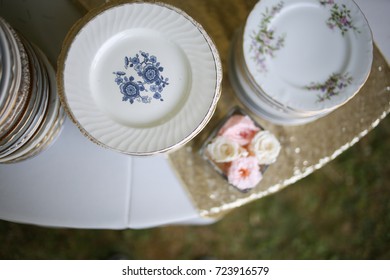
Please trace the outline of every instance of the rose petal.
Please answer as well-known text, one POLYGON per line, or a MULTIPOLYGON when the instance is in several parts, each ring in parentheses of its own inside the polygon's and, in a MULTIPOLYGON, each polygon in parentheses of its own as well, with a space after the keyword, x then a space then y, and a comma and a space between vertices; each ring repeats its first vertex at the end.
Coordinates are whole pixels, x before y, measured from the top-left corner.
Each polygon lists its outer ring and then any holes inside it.
POLYGON ((229 183, 235 186, 241 190, 245 190, 250 189, 256 186, 262 179, 262 174, 259 167, 257 159, 252 156, 250 157, 240 158, 232 162, 231 166, 229 167, 227 176, 229 183))
POLYGON ((223 136, 244 146, 250 143, 256 132, 260 130, 255 124, 248 116, 238 115, 234 115, 228 120, 220 130, 218 134, 223 136))
POLYGON ((268 131, 259 131, 254 137, 249 147, 250 151, 255 155, 260 165, 261 164, 270 164, 275 162, 280 152, 281 148, 280 143, 274 135, 268 131))
POLYGON ((222 136, 219 136, 213 140, 207 147, 207 150, 209 154, 214 161, 219 163, 224 162, 230 162, 239 158, 240 157, 246 156, 248 153, 245 149, 241 147, 238 143, 230 140, 222 136))

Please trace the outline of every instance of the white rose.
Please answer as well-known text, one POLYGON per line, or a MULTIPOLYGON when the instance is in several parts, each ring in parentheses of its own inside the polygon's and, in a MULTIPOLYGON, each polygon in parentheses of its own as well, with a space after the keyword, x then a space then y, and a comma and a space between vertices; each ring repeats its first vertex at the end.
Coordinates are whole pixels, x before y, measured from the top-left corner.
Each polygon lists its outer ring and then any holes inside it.
POLYGON ((255 155, 260 165, 261 164, 270 164, 276 161, 277 156, 278 157, 281 147, 279 142, 273 134, 268 131, 259 131, 254 137, 251 142, 250 147, 251 152, 255 155))
POLYGON ((244 156, 248 156, 248 152, 236 142, 229 140, 224 137, 220 136, 218 136, 214 141, 207 146, 207 150, 211 157, 215 162, 230 162, 244 156))

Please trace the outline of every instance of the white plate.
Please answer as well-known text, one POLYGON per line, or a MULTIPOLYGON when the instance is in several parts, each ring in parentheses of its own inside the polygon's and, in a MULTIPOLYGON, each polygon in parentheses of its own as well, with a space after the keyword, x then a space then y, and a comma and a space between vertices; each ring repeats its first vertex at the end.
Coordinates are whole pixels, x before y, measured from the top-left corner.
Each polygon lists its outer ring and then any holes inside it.
MULTIPOLYGON (((10 44, 5 30, 0 25, 0 48, 2 68, 1 72, 0 87, 0 113, 4 110, 8 104, 9 100, 9 96, 8 91, 10 87, 13 78, 12 67, 12 57, 10 48, 10 44)), ((0 122, 2 118, 0 115, 0 122)))
POLYGON ((58 112, 60 105, 59 99, 57 94, 55 72, 53 68, 50 64, 46 56, 36 47, 30 44, 26 41, 24 41, 24 45, 29 49, 35 53, 35 59, 39 59, 42 63, 41 67, 42 73, 41 77, 48 83, 46 88, 41 89, 48 95, 48 104, 45 103, 46 108, 46 112, 40 114, 44 117, 37 123, 38 127, 30 139, 11 154, 3 158, 0 158, 0 162, 4 162, 15 161, 20 157, 27 155, 30 151, 34 150, 39 143, 49 134, 55 121, 57 120, 58 116, 57 112, 58 112))
POLYGON ((12 67, 12 72, 11 85, 7 92, 9 96, 9 102, 5 108, 1 107, 3 119, 0 122, 0 138, 4 137, 9 131, 18 121, 23 113, 23 111, 30 95, 30 78, 29 59, 21 42, 19 36, 13 28, 8 23, 1 19, 0 20, 0 25, 7 36, 10 46, 10 50, 12 54, 12 59, 11 63, 12 67))
POLYGON ((59 89, 62 102, 69 115, 83 133, 93 142, 126 154, 145 155, 163 152, 179 147, 187 142, 200 132, 212 116, 220 95, 220 86, 222 77, 221 62, 216 48, 203 28, 185 13, 169 5, 136 2, 117 5, 108 5, 95 15, 87 15, 85 22, 79 22, 65 41, 65 47, 59 59, 59 89))
POLYGON ((47 108, 48 98, 48 93, 47 74, 44 70, 33 49, 27 45, 25 45, 27 54, 30 59, 31 67, 31 79, 30 96, 27 104, 27 108, 24 108, 21 118, 4 138, 0 139, 0 158, 3 158, 17 150, 31 138, 39 127, 43 118, 44 118, 47 108))
POLYGON ((276 102, 294 110, 316 114, 334 109, 341 105, 354 96, 365 82, 370 72, 373 56, 373 50, 372 35, 365 17, 355 3, 349 0, 261 0, 254 8, 247 19, 243 39, 244 57, 250 73, 256 82, 266 94, 276 102))

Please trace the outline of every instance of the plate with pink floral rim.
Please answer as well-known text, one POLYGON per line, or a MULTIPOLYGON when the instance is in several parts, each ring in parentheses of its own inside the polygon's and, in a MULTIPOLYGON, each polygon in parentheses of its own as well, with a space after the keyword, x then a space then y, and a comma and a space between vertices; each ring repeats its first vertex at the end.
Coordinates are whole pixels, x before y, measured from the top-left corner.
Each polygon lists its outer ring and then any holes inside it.
POLYGON ((316 114, 332 110, 343 104, 355 95, 366 81, 369 75, 373 58, 373 45, 372 34, 367 21, 360 9, 352 0, 263 0, 258 2, 248 17, 244 28, 243 43, 244 58, 250 74, 256 83, 266 95, 279 104, 296 111, 316 114))
POLYGON ((184 12, 172 6, 160 3, 134 2, 108 3, 98 10, 92 11, 74 26, 66 38, 58 63, 58 85, 61 101, 68 114, 85 136, 97 144, 122 153, 134 155, 148 155, 165 152, 181 147, 199 133, 211 118, 220 96, 222 73, 222 68, 218 52, 211 39, 203 28, 184 12))

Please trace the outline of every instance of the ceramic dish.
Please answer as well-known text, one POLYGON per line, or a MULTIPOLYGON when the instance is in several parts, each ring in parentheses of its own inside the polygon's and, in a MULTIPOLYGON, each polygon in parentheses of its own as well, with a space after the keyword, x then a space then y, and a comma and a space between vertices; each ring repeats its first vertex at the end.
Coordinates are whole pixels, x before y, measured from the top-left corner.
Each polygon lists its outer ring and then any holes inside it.
POLYGON ((10 102, 2 107, 2 119, 0 122, 0 139, 4 137, 7 132, 18 122, 27 104, 28 99, 30 95, 29 91, 30 89, 30 72, 29 59, 21 42, 19 37, 16 33, 7 23, 0 19, 0 26, 8 36, 6 37, 11 44, 11 51, 13 54, 13 66, 12 87, 7 92, 10 102))
POLYGON ((17 92, 20 85, 21 79, 21 62, 18 48, 16 42, 7 26, 2 26, 2 21, 0 18, 0 28, 2 28, 6 37, 8 50, 10 55, 9 56, 9 62, 11 66, 11 70, 10 74, 11 74, 8 78, 8 86, 4 89, 3 94, 4 102, 1 107, 1 116, 0 124, 6 119, 8 119, 9 112, 13 109, 16 100, 16 96, 15 92, 17 92))
POLYGON ((355 3, 350 0, 262 0, 257 4, 248 17, 244 30, 243 41, 243 49, 245 62, 251 77, 262 90, 264 95, 271 102, 285 108, 292 115, 316 116, 333 110, 343 104, 355 95, 365 82, 370 72, 373 56, 373 48, 372 35, 365 17, 355 3))
MULTIPOLYGON (((6 162, 15 161, 27 155, 35 149, 37 145, 43 141, 47 135, 49 135, 51 131, 54 124, 59 116, 59 111, 60 103, 57 94, 55 80, 55 74, 54 70, 48 61, 46 57, 42 54, 40 50, 30 45, 29 48, 31 48, 38 57, 41 62, 42 60, 44 66, 43 71, 48 72, 47 75, 42 75, 50 82, 48 90, 49 100, 47 104, 47 109, 43 119, 41 121, 38 128, 32 137, 22 146, 11 154, 3 158, 0 158, 0 162, 6 162)), ((30 44, 26 40, 23 44, 28 45, 30 44)))
POLYGON ((2 103, 0 105, 0 163, 12 163, 21 161, 36 155, 51 145, 61 131, 64 120, 64 112, 60 105, 59 98, 57 94, 55 71, 43 53, 19 34, 4 20, 0 18, 0 32, 1 74, 2 103))
POLYGON ((2 67, 0 85, 0 111, 1 115, 0 120, 0 124, 3 117, 3 112, 9 103, 9 99, 8 90, 12 81, 12 63, 11 50, 10 52, 11 47, 9 43, 5 32, 0 25, 0 51, 2 59, 1 58, 2 67))
POLYGON ((0 157, 4 157, 12 153, 23 145, 32 137, 39 126, 46 112, 48 99, 48 94, 47 75, 40 62, 31 48, 26 45, 27 49, 26 50, 32 61, 33 70, 31 74, 32 79, 31 90, 31 97, 29 100, 27 108, 25 109, 19 122, 15 126, 7 135, 7 136, 0 141, 0 157))
POLYGON ((209 36, 201 26, 181 10, 163 3, 154 3, 133 2, 131 3, 109 4, 97 11, 90 13, 72 29, 65 40, 65 44, 58 63, 58 83, 61 100, 69 116, 77 125, 84 135, 97 144, 126 154, 139 155, 147 155, 164 152, 180 147, 199 133, 212 116, 220 95, 222 72, 220 59, 217 51, 209 36))
POLYGON ((2 55, 1 48, 2 48, 0 45, 0 82, 2 79, 3 67, 2 63, 3 65, 2 59, 2 55))
POLYGON ((251 78, 251 76, 245 64, 242 49, 242 30, 240 29, 233 38, 232 43, 229 60, 229 78, 236 95, 243 105, 244 105, 255 114, 266 120, 279 125, 301 125, 315 120, 327 114, 327 113, 318 114, 313 116, 302 113, 296 113, 282 105, 270 100, 261 90, 251 78))

